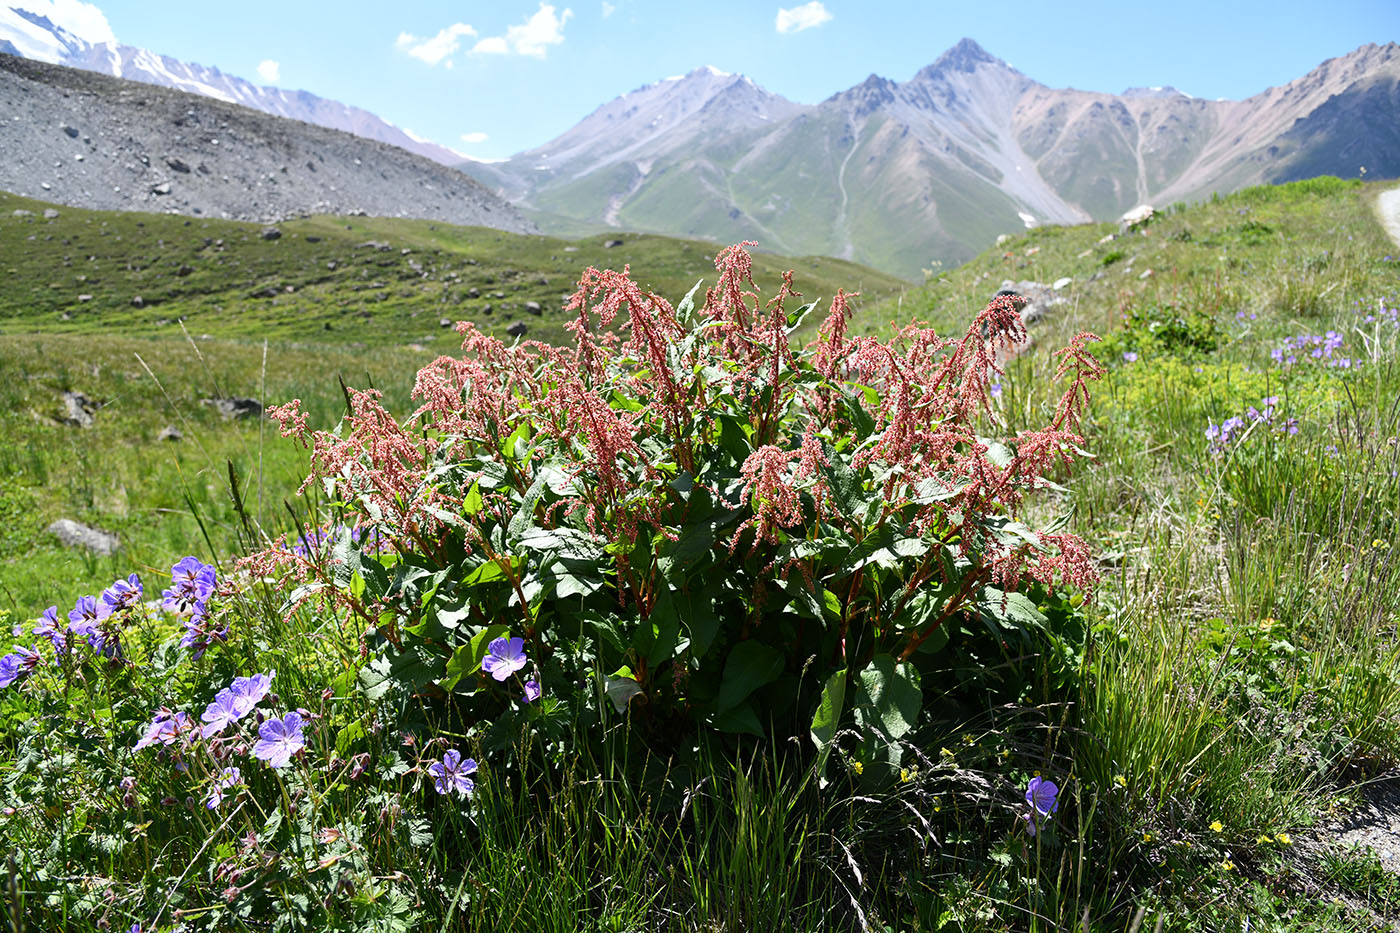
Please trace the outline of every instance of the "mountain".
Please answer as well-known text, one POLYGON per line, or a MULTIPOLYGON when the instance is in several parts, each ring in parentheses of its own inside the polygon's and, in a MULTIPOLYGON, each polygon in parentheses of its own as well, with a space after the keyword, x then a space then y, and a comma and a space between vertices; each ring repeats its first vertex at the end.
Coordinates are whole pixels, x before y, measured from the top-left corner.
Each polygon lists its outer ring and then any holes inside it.
POLYGON ((181 61, 143 49, 111 42, 92 43, 51 22, 48 18, 18 7, 0 7, 0 52, 207 96, 272 114, 380 141, 451 166, 463 161, 463 155, 404 130, 367 111, 305 92, 257 85, 214 68, 181 61))
POLYGON ((640 88, 597 109, 564 135, 501 163, 461 167, 536 215, 546 230, 600 225, 734 241, 745 237, 782 253, 838 255, 913 278, 932 262, 963 262, 1010 230, 1038 224, 1113 219, 1138 204, 1194 199, 1253 185, 1324 174, 1400 176, 1400 45, 1369 45, 1327 62, 1297 81, 1241 101, 1202 101, 1168 87, 1130 89, 1119 95, 1045 87, 965 38, 905 82, 874 76, 813 106, 795 103, 761 89, 745 77, 704 69, 640 88))
POLYGON ((309 213, 411 217, 527 233, 536 229, 519 211, 461 172, 381 142, 272 115, 207 97, 0 53, 0 173, 0 188, 24 196, 95 209, 137 210, 267 222, 309 213))

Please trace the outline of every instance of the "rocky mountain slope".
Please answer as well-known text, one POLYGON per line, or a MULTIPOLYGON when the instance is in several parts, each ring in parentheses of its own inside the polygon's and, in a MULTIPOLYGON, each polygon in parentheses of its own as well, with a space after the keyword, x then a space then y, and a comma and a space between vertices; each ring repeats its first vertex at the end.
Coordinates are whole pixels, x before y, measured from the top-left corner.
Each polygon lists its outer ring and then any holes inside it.
POLYGON ((378 216, 419 218, 533 233, 535 226, 510 205, 465 174, 393 146, 201 96, 0 54, 0 190, 87 208, 183 213, 242 220, 268 221, 309 213, 366 213, 378 216))
POLYGON ((508 197, 540 213, 542 225, 587 222, 730 241, 748 237, 780 252, 833 254, 912 277, 932 263, 964 261, 1005 232, 1037 224, 1110 219, 1140 203, 1193 199, 1254 184, 1327 174, 1389 178, 1400 174, 1400 44, 1369 45, 1326 63, 1296 81, 1241 101, 1205 101, 1168 88, 1133 88, 1120 95, 1045 87, 965 39, 904 83, 875 76, 814 106, 799 105, 763 90, 744 77, 702 69, 639 89, 604 105, 558 139, 499 164, 462 167, 508 197))
POLYGON ((23 7, 0 7, 0 51, 34 60, 78 68, 206 96, 273 114, 384 142, 448 165, 461 163, 463 155, 415 135, 367 111, 305 92, 258 85, 211 67, 182 61, 147 50, 113 42, 90 42, 23 7))

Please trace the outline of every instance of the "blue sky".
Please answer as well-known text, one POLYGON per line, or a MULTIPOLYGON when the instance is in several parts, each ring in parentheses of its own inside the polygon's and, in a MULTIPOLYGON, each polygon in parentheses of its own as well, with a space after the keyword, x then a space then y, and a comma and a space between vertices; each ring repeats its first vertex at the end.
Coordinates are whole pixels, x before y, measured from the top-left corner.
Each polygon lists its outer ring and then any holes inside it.
POLYGON ((7 0, 15 6, 66 8, 96 30, 103 15, 117 41, 208 65, 255 81, 314 93, 362 107, 423 136, 479 158, 501 158, 559 135, 604 101, 644 84, 707 64, 748 75, 762 87, 802 103, 814 103, 875 73, 903 81, 965 35, 1044 85, 1105 91, 1168 84, 1199 97, 1241 98, 1300 76, 1323 61, 1365 44, 1400 40, 1400 3, 1395 0, 1335 0, 1326 4, 1179 0, 1170 3, 922 2, 915 0, 706 0, 590 0, 388 3, 347 0, 338 4, 256 0, 175 5, 136 0, 7 0))

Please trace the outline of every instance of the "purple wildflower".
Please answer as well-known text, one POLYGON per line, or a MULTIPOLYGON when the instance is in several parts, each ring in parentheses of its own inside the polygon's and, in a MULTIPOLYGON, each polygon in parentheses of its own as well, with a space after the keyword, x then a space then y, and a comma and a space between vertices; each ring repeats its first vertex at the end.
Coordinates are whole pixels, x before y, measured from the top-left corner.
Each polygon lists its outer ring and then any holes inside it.
POLYGON ((429 766, 428 772, 434 777, 434 786, 439 794, 446 795, 455 790, 464 796, 471 796, 475 789, 475 783, 468 775, 476 772, 477 765, 474 759, 463 759, 456 749, 445 752, 442 762, 435 762, 429 766))
POLYGON ((194 612, 196 605, 205 603, 213 593, 217 583, 215 567, 203 563, 193 556, 184 557, 172 567, 172 587, 162 592, 162 605, 166 610, 182 615, 194 612))
POLYGON ((37 653, 30 649, 22 646, 16 645, 13 652, 0 658, 0 688, 7 687, 29 675, 37 665, 40 659, 37 653))
POLYGON ((217 808, 224 798, 226 790, 242 783, 241 771, 236 765, 222 769, 211 790, 210 796, 206 802, 206 808, 211 809, 217 808))
POLYGON ((1138 361, 1139 357, 1137 353, 1133 351, 1128 351, 1121 354, 1125 363, 1134 363, 1138 361))
POLYGON ((1003 385, 999 382, 990 383, 989 389, 989 393, 992 398, 1000 398, 1003 392, 1003 385))
POLYGON ((183 735, 191 734, 194 728, 190 724, 188 714, 171 710, 163 707, 156 715, 141 739, 133 746, 133 750, 139 750, 157 743, 167 745, 173 744, 183 735))
POLYGON ((275 672, 235 678, 227 690, 233 695, 238 718, 252 711, 269 693, 272 680, 275 676, 275 672))
POLYGON ((540 685, 535 680, 527 680, 524 685, 523 701, 527 703, 532 703, 540 698, 542 692, 540 685))
POLYGON ((125 580, 118 580, 101 593, 101 601, 97 606, 97 619, 104 620, 139 603, 143 595, 143 588, 137 573, 133 573, 125 580))
POLYGON ((56 653, 61 654, 66 651, 67 643, 66 635, 57 618, 57 606, 50 606, 44 612, 41 617, 35 624, 32 630, 33 636, 47 638, 51 643, 56 653))
POLYGON ((492 675, 495 680, 503 681, 524 667, 528 660, 523 650, 523 639, 516 637, 511 638, 501 637, 492 641, 489 645, 488 653, 482 661, 483 670, 492 675))
POLYGON ((286 767, 296 753, 305 748, 305 740, 302 733, 303 719, 299 713, 292 711, 280 719, 270 719, 263 723, 259 730, 259 739, 253 747, 253 756, 266 761, 274 768, 286 767))
POLYGON ((1030 812, 1024 815, 1028 831, 1032 836, 1036 835, 1041 823, 1053 816, 1058 809, 1058 801, 1059 787, 1053 782, 1034 776, 1029 782, 1025 797, 1030 812))
POLYGON ((202 728, 202 734, 207 737, 220 734, 226 727, 237 722, 248 710, 240 708, 240 699, 228 688, 218 692, 214 700, 206 708, 201 717, 205 724, 202 728))

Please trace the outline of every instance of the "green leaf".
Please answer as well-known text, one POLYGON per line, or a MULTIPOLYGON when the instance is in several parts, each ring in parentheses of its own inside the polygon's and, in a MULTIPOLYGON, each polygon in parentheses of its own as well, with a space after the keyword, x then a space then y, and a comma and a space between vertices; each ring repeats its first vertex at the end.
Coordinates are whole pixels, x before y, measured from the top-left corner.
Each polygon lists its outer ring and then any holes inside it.
POLYGON ((852 470, 843 457, 828 443, 823 442, 822 447, 826 462, 822 469, 825 480, 839 509, 843 515, 851 518, 860 519, 864 517, 870 501, 859 474, 852 470))
POLYGON ((844 668, 830 675, 824 686, 819 705, 811 724, 811 738, 818 750, 815 768, 819 781, 825 785, 824 773, 826 764, 844 707, 848 671, 844 668))
POLYGON ((704 657, 713 643, 721 625, 721 620, 711 599, 680 594, 681 598, 676 599, 676 609, 689 639, 690 655, 692 659, 698 661, 704 657))
POLYGON ((479 513, 484 506, 484 501, 480 493, 480 481, 473 483, 463 501, 462 508, 462 513, 468 517, 472 517, 479 513))
POLYGON ((625 713, 631 698, 643 692, 638 682, 633 678, 631 668, 624 667, 605 679, 605 691, 618 713, 625 713))
POLYGON ((362 723, 357 721, 346 725, 338 731, 336 739, 336 747, 337 755, 342 758, 349 758, 357 743, 364 739, 367 733, 362 723))
POLYGON ((658 596, 649 618, 640 621, 633 636, 633 646, 639 654, 647 659, 648 666, 652 668, 672 656, 680 640, 680 620, 672 594, 668 591, 663 591, 658 596))
POLYGON ((717 702, 718 712, 725 712, 737 706, 751 695, 754 691, 776 679, 783 669, 783 656, 779 651, 753 639, 738 642, 732 649, 726 660, 717 702))
POLYGON ((712 727, 722 732, 751 734, 759 738, 765 738, 765 732, 754 708, 752 702, 746 702, 735 708, 714 714, 709 721, 712 727))
POLYGON ((876 725, 891 742, 900 739, 914 727, 922 704, 922 693, 918 671, 909 662, 897 663, 888 653, 876 656, 859 676, 860 686, 856 712, 857 722, 868 728, 876 725))
POLYGON ((1006 593, 994 587, 985 587, 976 605, 979 614, 995 634, 1000 629, 1010 629, 1025 633, 1029 629, 1043 629, 1047 620, 1033 602, 1024 594, 1017 592, 1006 593))

